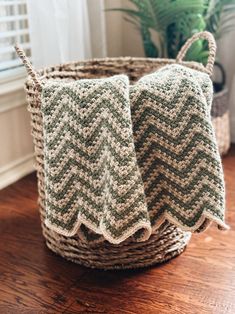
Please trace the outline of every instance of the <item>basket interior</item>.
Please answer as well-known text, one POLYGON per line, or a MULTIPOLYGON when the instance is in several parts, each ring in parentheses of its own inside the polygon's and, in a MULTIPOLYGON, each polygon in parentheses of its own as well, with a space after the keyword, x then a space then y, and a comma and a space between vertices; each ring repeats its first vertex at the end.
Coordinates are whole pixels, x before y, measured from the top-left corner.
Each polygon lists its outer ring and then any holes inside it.
MULTIPOLYGON (((49 67, 43 69, 38 72, 41 79, 49 79, 64 80, 68 81, 82 79, 90 79, 108 77, 115 75, 122 74, 128 75, 130 82, 134 82, 140 78, 144 75, 155 71, 164 65, 176 63, 175 59, 164 59, 142 58, 135 58, 126 57, 122 58, 114 58, 96 59, 85 61, 68 63, 55 66, 49 67)), ((205 71, 205 68, 201 64, 194 62, 182 62, 182 64, 200 71, 205 71)))

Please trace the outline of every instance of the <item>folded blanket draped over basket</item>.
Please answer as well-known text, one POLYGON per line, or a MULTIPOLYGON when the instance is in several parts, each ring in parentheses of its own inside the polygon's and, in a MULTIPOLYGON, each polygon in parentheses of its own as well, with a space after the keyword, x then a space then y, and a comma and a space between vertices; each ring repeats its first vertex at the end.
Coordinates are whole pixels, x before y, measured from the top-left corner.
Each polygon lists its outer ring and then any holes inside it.
POLYGON ((212 84, 208 75, 179 65, 170 65, 140 79, 135 85, 130 85, 126 75, 118 75, 110 78, 82 80, 71 82, 47 81, 43 84, 42 99, 46 207, 46 226, 65 236, 72 236, 78 233, 82 238, 87 236, 82 230, 87 229, 103 237, 110 242, 117 244, 132 236, 138 241, 147 240, 154 231, 167 221, 189 231, 202 231, 214 220, 220 228, 226 228, 224 221, 224 183, 221 163, 211 122, 210 112, 212 99, 212 84))

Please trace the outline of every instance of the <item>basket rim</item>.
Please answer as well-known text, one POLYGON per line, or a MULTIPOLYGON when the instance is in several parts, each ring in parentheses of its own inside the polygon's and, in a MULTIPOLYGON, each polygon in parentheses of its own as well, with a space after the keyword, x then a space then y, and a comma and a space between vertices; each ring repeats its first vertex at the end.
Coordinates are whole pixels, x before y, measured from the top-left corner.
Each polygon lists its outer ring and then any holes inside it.
MULTIPOLYGON (((60 71, 68 72, 71 71, 77 72, 78 70, 73 69, 74 66, 82 67, 89 66, 96 66, 98 67, 106 64, 106 65, 114 63, 122 62, 127 63, 125 62, 130 62, 131 64, 135 63, 139 63, 144 65, 144 63, 151 64, 163 64, 163 66, 169 64, 177 64, 186 66, 208 74, 206 69, 203 64, 195 61, 180 61, 180 62, 175 59, 167 58, 157 58, 135 57, 126 56, 124 57, 114 57, 96 58, 72 61, 57 64, 44 67, 37 70, 38 77, 41 81, 46 78, 47 74, 55 72, 59 70, 60 71)), ((31 83, 33 80, 29 75, 26 79, 26 83, 31 83)), ((120 65, 117 67, 121 67, 121 63, 120 65)))
MULTIPOLYGON (((204 72, 211 76, 213 72, 213 66, 215 61, 216 49, 216 44, 215 40, 213 36, 210 32, 206 31, 202 31, 194 34, 193 36, 186 41, 177 54, 176 59, 153 58, 139 57, 141 58, 131 57, 105 58, 103 60, 123 60, 127 59, 131 61, 135 59, 147 61, 152 59, 155 63, 157 61, 157 62, 170 64, 175 62, 175 63, 187 65, 186 61, 183 61, 186 54, 188 50, 193 43, 199 39, 207 40, 209 49, 207 64, 204 66, 194 61, 190 61, 191 63, 191 68, 195 67, 200 71, 204 72)), ((18 46, 16 43, 14 47, 16 52, 22 61, 25 66, 28 73, 30 75, 38 90, 41 90, 42 86, 40 75, 40 71, 42 73, 49 70, 51 68, 45 68, 42 70, 36 71, 33 67, 32 64, 26 55, 23 49, 18 46)), ((72 64, 73 65, 78 64, 78 61, 61 64, 60 67, 64 67, 72 64)), ((91 62, 101 62, 102 58, 100 59, 96 59, 83 61, 88 63, 91 62)), ((52 69, 54 69, 55 65, 52 69)))

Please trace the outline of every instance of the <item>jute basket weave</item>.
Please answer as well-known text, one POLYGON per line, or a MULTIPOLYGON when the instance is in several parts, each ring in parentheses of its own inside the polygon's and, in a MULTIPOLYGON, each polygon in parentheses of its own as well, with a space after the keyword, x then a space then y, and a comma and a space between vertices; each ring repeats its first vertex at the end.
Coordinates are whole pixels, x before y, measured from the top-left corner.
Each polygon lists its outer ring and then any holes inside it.
POLYGON ((212 121, 216 136, 219 151, 221 155, 225 155, 228 151, 230 147, 230 124, 229 120, 228 99, 228 90, 229 89, 225 88, 220 92, 215 94, 213 99, 212 112, 212 121))
POLYGON ((219 151, 221 155, 225 155, 228 151, 230 147, 230 130, 228 100, 228 89, 226 86, 226 76, 225 71, 223 67, 219 62, 215 62, 215 66, 217 67, 221 74, 221 80, 218 82, 214 82, 214 87, 215 91, 213 99, 212 108, 211 112, 212 120, 216 136, 219 151))
POLYGON ((37 72, 35 72, 22 50, 16 46, 16 50, 26 67, 29 77, 26 83, 26 89, 29 106, 28 107, 31 114, 32 133, 35 147, 37 178, 38 176, 39 206, 41 217, 43 234, 46 240, 47 246, 53 251, 69 260, 73 261, 79 264, 94 268, 105 269, 119 269, 143 267, 166 261, 180 254, 185 248, 190 239, 191 234, 188 232, 184 232, 179 228, 167 222, 151 236, 148 241, 137 243, 131 238, 117 245, 111 244, 104 240, 98 243, 94 243, 90 244, 83 241, 77 236, 71 237, 65 237, 47 228, 44 223, 45 215, 44 169, 43 127, 40 98, 41 87, 43 80, 53 79, 60 80, 76 80, 86 78, 101 78, 124 73, 128 75, 131 82, 134 82, 145 74, 152 72, 165 65, 177 62, 189 67, 211 74, 213 69, 213 65, 215 56, 215 42, 213 37, 209 32, 204 32, 195 35, 190 39, 186 43, 182 48, 176 60, 164 59, 130 58, 114 58, 98 59, 81 62, 74 62, 46 68, 37 72), (209 44, 210 53, 206 67, 194 62, 186 62, 182 61, 183 58, 191 44, 199 38, 206 39, 209 44))

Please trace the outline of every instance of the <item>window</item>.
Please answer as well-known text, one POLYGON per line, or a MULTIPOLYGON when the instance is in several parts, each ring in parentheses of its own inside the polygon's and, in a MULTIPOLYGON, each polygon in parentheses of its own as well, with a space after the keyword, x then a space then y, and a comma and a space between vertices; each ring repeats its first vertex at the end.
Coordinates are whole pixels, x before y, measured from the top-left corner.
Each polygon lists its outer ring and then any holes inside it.
POLYGON ((28 25, 28 21, 26 0, 0 0, 0 80, 5 79, 10 77, 15 79, 18 76, 23 73, 22 63, 17 56, 14 50, 14 44, 17 43, 22 47, 28 56, 30 56, 30 43, 28 25))

